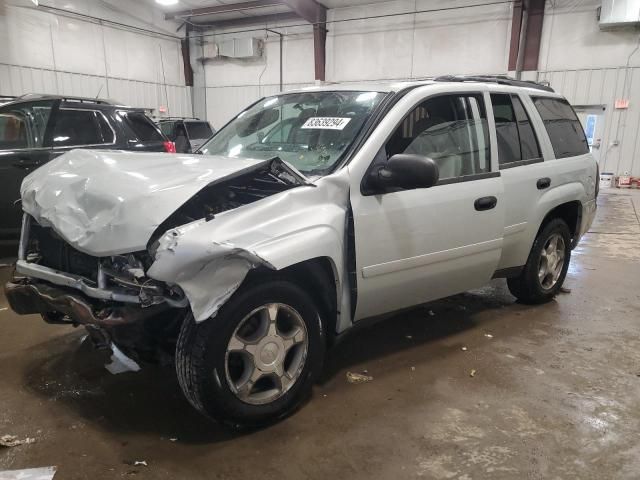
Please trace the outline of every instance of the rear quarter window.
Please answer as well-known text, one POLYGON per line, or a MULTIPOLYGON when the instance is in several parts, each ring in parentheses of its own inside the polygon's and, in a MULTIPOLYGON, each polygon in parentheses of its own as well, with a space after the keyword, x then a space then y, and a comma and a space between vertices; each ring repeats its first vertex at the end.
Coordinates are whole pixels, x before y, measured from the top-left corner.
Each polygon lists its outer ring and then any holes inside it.
POLYGON ((165 141, 163 136, 155 125, 144 113, 138 112, 119 112, 120 117, 121 117, 136 136, 138 140, 143 142, 152 141, 165 141))
POLYGON ((186 122, 184 123, 190 138, 201 139, 207 139, 213 135, 212 130, 210 126, 207 122, 186 122))
POLYGON ((542 97, 533 97, 533 102, 542 119, 551 142, 554 152, 556 158, 564 158, 581 155, 589 152, 587 141, 582 127, 574 111, 567 101, 563 99, 542 97))

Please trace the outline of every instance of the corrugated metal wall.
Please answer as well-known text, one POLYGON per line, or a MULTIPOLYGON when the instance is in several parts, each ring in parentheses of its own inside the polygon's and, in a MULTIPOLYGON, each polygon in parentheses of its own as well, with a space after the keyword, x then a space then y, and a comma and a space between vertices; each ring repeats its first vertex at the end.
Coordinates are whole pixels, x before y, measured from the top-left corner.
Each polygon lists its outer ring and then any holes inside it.
POLYGON ((109 98, 126 105, 147 108, 156 108, 160 105, 166 105, 169 110, 169 114, 175 116, 191 116, 191 92, 189 88, 182 85, 165 85, 158 83, 77 73, 58 71, 0 63, 0 95, 20 96, 26 93, 43 93, 79 96, 109 98))
POLYGON ((627 172, 635 176, 640 176, 640 99, 640 67, 620 68, 613 68, 555 71, 528 72, 528 78, 540 81, 545 80, 557 91, 563 95, 575 106, 596 106, 601 105, 605 107, 605 124, 600 155, 600 171, 608 171, 620 174, 627 172), (629 109, 614 109, 615 99, 629 99, 629 109))

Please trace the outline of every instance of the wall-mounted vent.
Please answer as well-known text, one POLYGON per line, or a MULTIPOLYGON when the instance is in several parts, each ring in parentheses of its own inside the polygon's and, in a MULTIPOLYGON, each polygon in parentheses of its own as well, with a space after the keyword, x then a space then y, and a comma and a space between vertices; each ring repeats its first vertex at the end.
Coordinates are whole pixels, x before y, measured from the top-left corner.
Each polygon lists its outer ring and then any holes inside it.
POLYGON ((204 59, 219 58, 232 58, 249 59, 261 57, 263 52, 263 43, 262 39, 256 38, 233 38, 214 43, 205 43, 203 48, 204 50, 204 59))
POLYGON ((640 0, 603 0, 600 12, 599 27, 604 30, 621 27, 640 25, 640 0))

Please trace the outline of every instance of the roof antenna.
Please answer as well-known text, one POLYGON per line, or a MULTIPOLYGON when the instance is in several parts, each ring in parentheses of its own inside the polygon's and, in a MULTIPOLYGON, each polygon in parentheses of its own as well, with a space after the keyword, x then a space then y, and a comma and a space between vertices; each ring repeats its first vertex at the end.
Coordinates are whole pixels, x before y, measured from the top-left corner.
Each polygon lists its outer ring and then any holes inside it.
POLYGON ((95 97, 96 101, 97 100, 102 90, 103 86, 102 83, 98 91, 98 92, 95 97))

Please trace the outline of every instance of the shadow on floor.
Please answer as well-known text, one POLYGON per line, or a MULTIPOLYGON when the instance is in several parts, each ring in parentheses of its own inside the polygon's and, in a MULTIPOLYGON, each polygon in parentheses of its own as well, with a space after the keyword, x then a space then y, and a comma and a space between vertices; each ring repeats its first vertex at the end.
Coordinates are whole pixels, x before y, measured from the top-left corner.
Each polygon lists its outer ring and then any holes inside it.
MULTIPOLYGON (((173 368, 145 367, 140 372, 111 375, 103 368, 110 355, 110 351, 96 351, 88 340, 82 341, 84 331, 80 330, 55 338, 31 348, 33 359, 26 369, 25 385, 40 396, 71 409, 82 418, 104 430, 119 434, 134 432, 168 438, 177 436, 182 443, 207 444, 230 440, 240 435, 216 426, 196 412, 183 397, 173 368)), ((443 354, 445 348, 437 344, 438 340, 479 326, 478 314, 485 311, 496 310, 515 302, 501 282, 494 282, 481 290, 461 294, 400 313, 375 324, 359 330, 342 339, 329 353, 323 381, 331 380, 341 370, 355 364, 380 359, 408 348, 425 347, 420 359, 428 363, 430 359, 443 354)))

